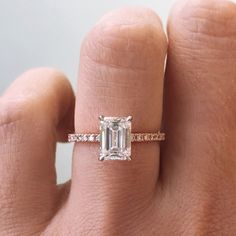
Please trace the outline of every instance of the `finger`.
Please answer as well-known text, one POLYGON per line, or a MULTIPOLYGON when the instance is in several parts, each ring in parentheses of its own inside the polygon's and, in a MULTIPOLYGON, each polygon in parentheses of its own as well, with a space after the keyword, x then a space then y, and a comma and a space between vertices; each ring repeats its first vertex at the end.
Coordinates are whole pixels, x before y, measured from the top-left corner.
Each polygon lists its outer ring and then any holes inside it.
MULTIPOLYGON (((171 13, 168 26, 169 36, 169 52, 166 84, 165 127, 169 140, 165 143, 163 157, 163 179, 178 193, 197 193, 189 189, 197 188, 201 192, 216 193, 214 202, 217 202, 218 184, 223 183, 228 196, 236 195, 235 189, 232 184, 236 185, 235 170, 236 166, 235 155, 236 136, 235 127, 236 112, 234 102, 236 98, 236 43, 236 5, 228 1, 220 0, 205 1, 201 0, 193 0, 189 1, 179 1, 171 13), (212 184, 212 180, 217 180, 217 185, 212 184)), ((223 206, 231 208, 232 199, 223 206)), ((191 207, 186 204, 186 208, 191 207)))
MULTIPOLYGON (((63 93, 63 83, 65 83, 65 90, 71 90, 69 83, 66 81, 65 76, 60 72, 54 69, 46 68, 40 68, 28 71, 19 77, 5 92, 2 97, 2 106, 7 107, 6 110, 10 110, 10 113, 17 109, 17 105, 20 105, 26 101, 30 103, 27 99, 31 99, 31 96, 35 95, 39 101, 41 101, 42 106, 44 102, 48 101, 43 99, 45 95, 45 99, 47 99, 50 94, 52 102, 55 96, 62 96, 54 93, 58 92, 51 86, 61 86, 61 93, 63 93), (39 82, 45 90, 43 94, 37 93, 37 88, 39 82), (28 83, 28 86, 22 86, 23 82, 28 83), (47 89, 47 87, 51 87, 51 90, 47 89), (38 71, 39 75, 36 75, 38 71), (41 78, 40 76, 46 76, 41 78), (34 83, 36 79, 37 83, 34 83), (11 104, 13 107, 11 110, 11 104), (58 83, 60 85, 55 85, 58 83), (15 96, 12 95, 15 94, 15 96)), ((57 108, 60 116, 61 112, 63 114, 59 117, 58 114, 49 114, 48 118, 52 117, 54 122, 54 127, 56 124, 56 133, 55 133, 57 141, 67 142, 69 132, 73 132, 74 128, 74 121, 73 117, 74 109, 74 99, 70 97, 72 97, 71 92, 68 92, 68 94, 65 94, 67 100, 70 99, 69 107, 67 107, 67 101, 64 102, 62 97, 61 102, 62 106, 65 102, 65 105, 60 108, 54 107, 48 110, 52 112, 57 108), (66 108, 66 110, 62 110, 66 108)), ((46 111, 47 104, 44 104, 45 110, 46 111)), ((32 105, 38 105, 38 103, 32 105)), ((58 104, 53 104, 54 106, 58 104)), ((60 103, 58 106, 60 107, 60 103)))
MULTIPOLYGON (((166 39, 159 18, 151 10, 140 8, 126 8, 112 12, 104 17, 89 34, 84 43, 82 48, 75 117, 75 132, 80 133, 99 132, 98 121, 99 115, 112 116, 133 116, 132 132, 155 132, 160 129, 162 113, 163 77, 164 61, 166 53, 166 39)), ((142 200, 153 196, 159 170, 159 145, 157 142, 147 143, 132 144, 132 162, 107 161, 103 162, 98 162, 99 146, 95 144, 77 143, 74 150, 71 201, 75 202, 84 207, 85 202, 94 198, 99 194, 101 201, 124 202, 128 199, 142 200)))
POLYGON ((73 121, 73 113, 69 114, 74 99, 72 90, 70 85, 63 74, 53 69, 42 68, 28 71, 19 77, 2 96, 0 102, 0 184, 1 188, 0 195, 0 230, 1 228, 1 222, 4 223, 2 218, 9 214, 9 220, 12 220, 11 225, 16 223, 26 230, 28 225, 30 230, 37 220, 41 222, 36 226, 41 228, 46 219, 50 219, 50 216, 55 209, 56 196, 57 192, 56 185, 56 178, 54 164, 56 143, 57 137, 62 136, 62 133, 72 129, 71 125, 73 121), (61 121, 65 120, 65 116, 71 117, 71 122, 68 118, 68 124, 61 125, 61 121), (35 209, 37 209, 37 217, 33 217, 35 213, 35 209), (13 222, 20 219, 20 222, 13 222), (10 210, 14 208, 14 213, 10 210))

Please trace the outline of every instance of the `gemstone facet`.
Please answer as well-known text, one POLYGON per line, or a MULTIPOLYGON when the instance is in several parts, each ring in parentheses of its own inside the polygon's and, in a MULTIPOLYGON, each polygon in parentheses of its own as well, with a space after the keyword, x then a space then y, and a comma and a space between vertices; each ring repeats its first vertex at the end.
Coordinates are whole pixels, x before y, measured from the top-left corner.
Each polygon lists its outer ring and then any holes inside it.
POLYGON ((100 121, 100 155, 99 160, 103 161, 104 160, 131 160, 131 122, 132 118, 131 116, 127 117, 107 117, 101 116, 99 117, 100 121))

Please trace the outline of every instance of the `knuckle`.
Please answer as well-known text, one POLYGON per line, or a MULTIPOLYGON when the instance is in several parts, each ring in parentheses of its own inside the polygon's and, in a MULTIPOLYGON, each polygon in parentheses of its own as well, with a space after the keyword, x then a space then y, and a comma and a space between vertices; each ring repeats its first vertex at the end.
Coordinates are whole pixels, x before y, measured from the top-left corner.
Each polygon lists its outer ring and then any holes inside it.
POLYGON ((32 109, 32 102, 28 98, 23 96, 24 97, 16 97, 11 99, 7 98, 1 98, 0 103, 0 139, 1 153, 4 153, 4 149, 9 152, 9 147, 5 144, 12 145, 16 143, 21 143, 23 138, 26 133, 38 125, 39 124, 35 122, 37 117, 39 117, 42 110, 38 105, 38 109, 32 109))
POLYGON ((64 107, 66 107, 73 102, 74 97, 72 88, 68 80, 64 74, 56 69, 52 68, 35 68, 27 71, 17 78, 6 91, 0 101, 0 127, 4 128, 4 130, 18 123, 18 121, 24 120, 24 122, 30 121, 31 126, 36 120, 46 125, 46 122, 54 123, 58 123, 60 114, 64 114, 64 107))
POLYGON ((148 9, 139 9, 137 13, 134 9, 123 9, 116 11, 109 14, 102 19, 86 37, 83 43, 82 54, 91 60, 93 63, 100 64, 116 68, 136 70, 145 70, 150 64, 153 65, 153 59, 152 55, 164 54, 167 42, 164 32, 157 16, 148 9), (126 19, 128 14, 130 15, 130 19, 126 19), (150 15, 150 20, 146 19, 150 15))
POLYGON ((176 6, 176 10, 170 19, 170 24, 168 25, 174 26, 174 24, 181 28, 182 34, 178 34, 181 38, 181 39, 186 37, 192 43, 198 42, 203 46, 206 44, 211 47, 224 49, 229 46, 229 43, 232 44, 232 39, 236 39, 236 33, 235 29, 236 25, 236 6, 229 1, 215 0, 206 1, 202 0, 191 0, 189 1, 183 1, 183 3, 176 6), (179 24, 175 24, 176 20, 179 24))
MULTIPOLYGON (((0 151, 0 155, 7 156, 15 150, 15 144, 18 143, 18 144, 22 142, 23 134, 25 129, 29 124, 28 119, 29 121, 29 117, 26 106, 27 103, 23 101, 4 101, 0 100, 0 151)), ((3 175, 7 170, 4 170, 6 169, 0 167, 0 170, 3 175)))
POLYGON ((27 89, 22 89, 22 93, 23 92, 25 96, 31 97, 35 97, 35 93, 34 91, 40 90, 38 89, 44 90, 42 94, 48 95, 48 92, 52 93, 52 91, 59 92, 63 90, 64 89, 71 90, 71 87, 69 82, 65 74, 62 72, 54 68, 48 67, 42 67, 38 68, 33 68, 29 70, 26 71, 22 74, 14 81, 12 85, 14 86, 18 86, 23 83, 27 84, 28 86, 28 90, 27 89), (54 90, 53 90, 49 88, 54 88, 54 90), (30 87, 31 89, 30 91, 29 89, 30 87), (27 90, 27 94, 26 91, 27 90))
POLYGON ((32 68, 23 73, 24 76, 26 77, 30 77, 34 78, 39 76, 38 75, 42 74, 53 75, 51 76, 46 76, 49 77, 53 78, 56 77, 64 77, 66 76, 62 72, 55 68, 51 67, 35 67, 37 68, 32 68))
POLYGON ((0 108, 1 106, 0 113, 0 129, 6 130, 6 128, 12 127, 23 119, 24 117, 26 102, 26 101, 18 99, 19 100, 15 100, 5 101, 2 99, 0 101, 0 108))

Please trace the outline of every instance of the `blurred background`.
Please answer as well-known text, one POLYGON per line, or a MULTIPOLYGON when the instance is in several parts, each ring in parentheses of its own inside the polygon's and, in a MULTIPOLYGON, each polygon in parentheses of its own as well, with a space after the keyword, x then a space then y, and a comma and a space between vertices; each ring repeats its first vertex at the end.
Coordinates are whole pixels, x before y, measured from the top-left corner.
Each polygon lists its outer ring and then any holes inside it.
MULTIPOLYGON (((162 19, 165 26, 169 11, 174 0, 98 0, 100 1, 88 0, 84 1, 80 0, 42 0, 38 1, 34 0, 0 0, 0 93, 20 74, 30 68, 46 66, 51 67, 55 67, 63 71, 72 83, 74 90, 76 89, 76 80, 79 61, 80 47, 82 41, 85 35, 104 14, 109 11, 119 7, 136 5, 149 7, 156 11, 162 19)), ((56 165, 58 176, 58 182, 60 183, 69 179, 71 175, 71 165, 72 149, 73 145, 69 144, 58 144, 57 151, 56 165)))

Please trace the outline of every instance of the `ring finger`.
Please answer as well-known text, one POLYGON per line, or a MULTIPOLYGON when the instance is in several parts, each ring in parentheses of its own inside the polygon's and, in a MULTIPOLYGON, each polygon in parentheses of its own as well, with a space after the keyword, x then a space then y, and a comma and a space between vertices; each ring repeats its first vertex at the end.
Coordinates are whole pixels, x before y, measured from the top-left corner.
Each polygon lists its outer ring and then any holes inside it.
MULTIPOLYGON (((166 52, 166 38, 159 19, 152 11, 141 8, 129 8, 112 12, 104 17, 89 34, 84 42, 81 52, 81 63, 79 76, 75 116, 75 132, 80 133, 98 133, 98 119, 99 115, 112 116, 133 116, 132 132, 155 132, 160 129, 162 113, 163 79, 164 63, 166 52)), ((132 162, 126 162, 110 161, 98 162, 99 148, 98 144, 76 143, 74 149, 72 184, 70 198, 73 207, 85 218, 88 214, 90 221, 92 217, 90 213, 96 210, 96 215, 107 215, 106 209, 112 212, 118 209, 120 213, 115 213, 124 217, 124 212, 120 208, 126 209, 125 214, 131 209, 137 213, 154 194, 159 172, 159 144, 155 142, 132 144, 132 162), (105 201, 108 208, 101 207, 105 201), (88 200, 92 205, 85 207, 88 200), (99 195, 99 202, 94 200, 99 195)))

